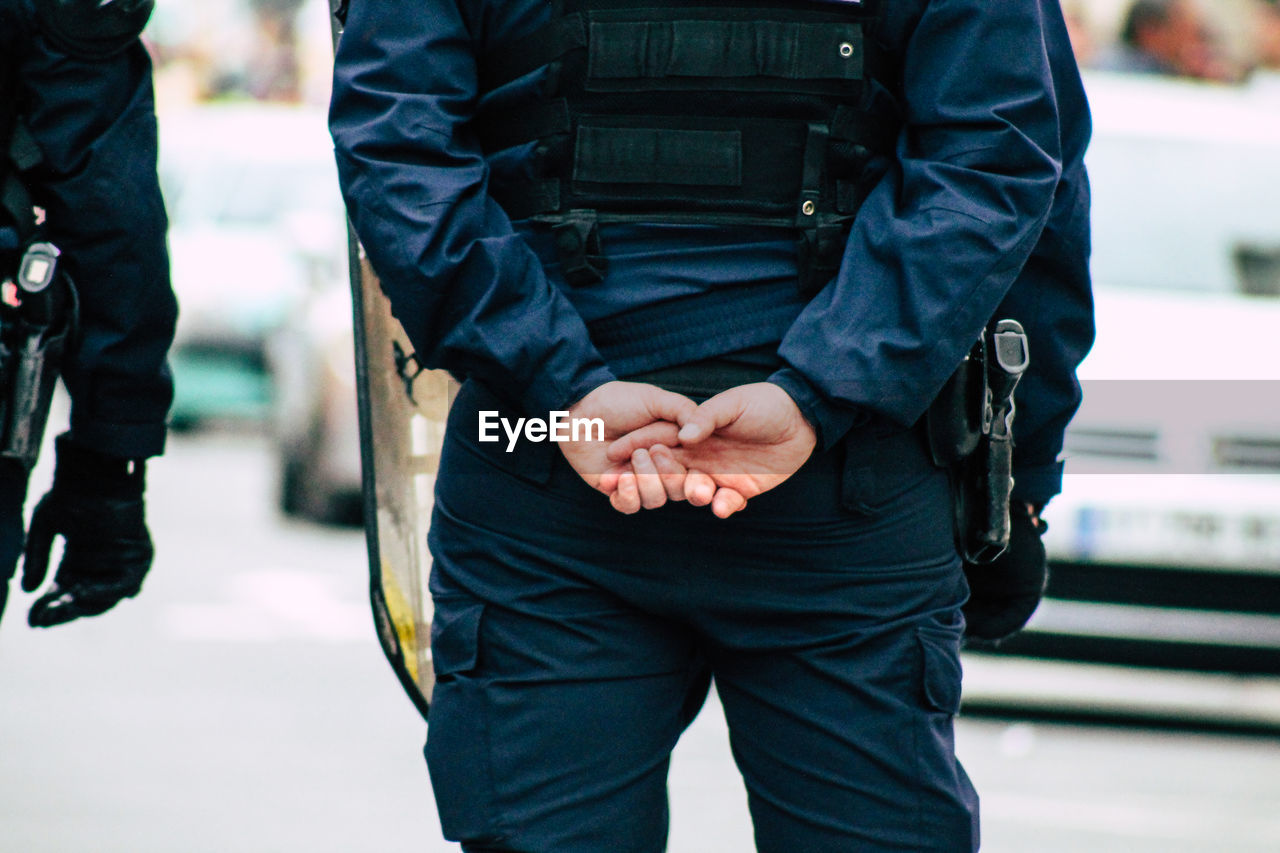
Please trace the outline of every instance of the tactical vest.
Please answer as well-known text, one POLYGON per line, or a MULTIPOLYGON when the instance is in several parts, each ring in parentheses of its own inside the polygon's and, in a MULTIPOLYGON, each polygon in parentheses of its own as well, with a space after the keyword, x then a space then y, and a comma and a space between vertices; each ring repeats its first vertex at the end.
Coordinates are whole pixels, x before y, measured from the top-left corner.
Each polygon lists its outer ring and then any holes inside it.
POLYGON ((850 224, 865 194, 864 170, 873 156, 891 151, 898 129, 896 119, 871 116, 867 109, 869 86, 883 76, 884 61, 870 33, 874 0, 697 0, 692 6, 684 0, 553 0, 551 21, 531 33, 493 46, 478 61, 482 96, 547 65, 540 93, 513 104, 509 98, 484 100, 473 127, 486 154, 533 143, 529 178, 491 181, 490 192, 512 219, 526 219, 552 227, 566 280, 579 285, 601 280, 605 270, 596 224, 603 222, 648 222, 779 226, 797 230, 802 283, 811 290, 821 286, 836 273, 850 224))

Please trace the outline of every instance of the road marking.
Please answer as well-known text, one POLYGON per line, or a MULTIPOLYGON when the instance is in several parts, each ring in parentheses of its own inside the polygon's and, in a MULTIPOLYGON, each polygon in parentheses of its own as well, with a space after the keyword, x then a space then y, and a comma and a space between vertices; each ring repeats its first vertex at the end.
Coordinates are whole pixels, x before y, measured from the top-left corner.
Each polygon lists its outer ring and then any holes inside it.
POLYGON ((310 640, 326 642, 365 642, 373 640, 375 635, 369 606, 336 593, 332 579, 296 570, 268 569, 249 573, 238 573, 228 578, 226 599, 216 602, 180 603, 167 606, 162 615, 166 631, 173 637, 184 640, 224 642, 270 642, 284 640, 310 640))

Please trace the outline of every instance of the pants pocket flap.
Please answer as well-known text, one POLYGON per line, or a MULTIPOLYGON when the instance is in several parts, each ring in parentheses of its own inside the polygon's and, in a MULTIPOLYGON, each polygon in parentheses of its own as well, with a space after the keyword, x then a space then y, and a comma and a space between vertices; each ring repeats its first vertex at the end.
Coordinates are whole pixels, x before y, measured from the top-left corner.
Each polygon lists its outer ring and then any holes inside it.
POLYGON ((959 655, 959 637, 951 632, 920 627, 917 633, 923 656, 923 691, 926 702, 934 709, 950 714, 955 714, 960 710, 962 673, 959 655))
POLYGON ((483 603, 470 599, 458 599, 437 597, 431 629, 431 643, 433 666, 437 676, 466 671, 474 669, 477 663, 480 625, 484 607, 483 603))

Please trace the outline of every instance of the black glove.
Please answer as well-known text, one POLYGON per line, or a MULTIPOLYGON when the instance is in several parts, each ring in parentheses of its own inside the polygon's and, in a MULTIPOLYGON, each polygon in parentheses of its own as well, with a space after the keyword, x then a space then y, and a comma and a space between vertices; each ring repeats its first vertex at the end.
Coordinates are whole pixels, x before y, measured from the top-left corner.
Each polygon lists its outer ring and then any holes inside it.
POLYGON ((107 456, 73 444, 65 433, 54 441, 57 454, 53 486, 38 503, 32 515, 26 545, 22 583, 24 591, 34 592, 45 580, 53 537, 62 534, 66 546, 52 586, 31 607, 29 622, 32 627, 47 627, 107 611, 122 599, 138 594, 153 557, 153 548, 145 522, 143 494, 145 486, 144 461, 107 456))
POLYGON ((1011 509, 1010 545, 1002 555, 988 564, 964 563, 964 570, 970 589, 970 598, 962 608, 966 621, 965 635, 967 639, 988 642, 994 642, 1007 638, 1021 629, 1029 620, 1039 604, 1049 581, 1046 554, 1041 537, 1048 526, 1021 505, 1014 505, 1011 509))

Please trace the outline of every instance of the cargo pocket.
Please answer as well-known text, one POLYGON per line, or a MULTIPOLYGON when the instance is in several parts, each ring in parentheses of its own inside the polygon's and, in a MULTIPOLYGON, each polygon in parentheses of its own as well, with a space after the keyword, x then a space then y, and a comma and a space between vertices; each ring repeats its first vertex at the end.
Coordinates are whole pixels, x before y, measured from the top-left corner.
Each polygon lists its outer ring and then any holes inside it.
POLYGON ((436 680, 429 713, 425 755, 444 835, 452 841, 493 842, 501 838, 493 781, 488 702, 485 680, 478 678, 479 642, 484 604, 466 595, 437 596, 431 632, 431 647, 436 680))
POLYGON ((978 851, 977 796, 955 753, 954 723, 961 704, 961 666, 959 654, 961 626, 958 620, 951 626, 940 624, 923 625, 916 630, 921 657, 920 711, 915 728, 916 765, 915 786, 916 812, 915 825, 921 835, 912 850, 978 851))
POLYGON ((916 630, 922 656, 922 689, 924 702, 927 709, 951 715, 958 713, 961 704, 962 672, 959 654, 960 634, 945 628, 933 627, 922 627, 916 630))
POLYGON ((434 596, 435 609, 431 626, 431 645, 433 665, 438 682, 451 680, 458 674, 474 670, 478 660, 480 624, 484 608, 483 603, 469 596, 452 594, 434 596))

